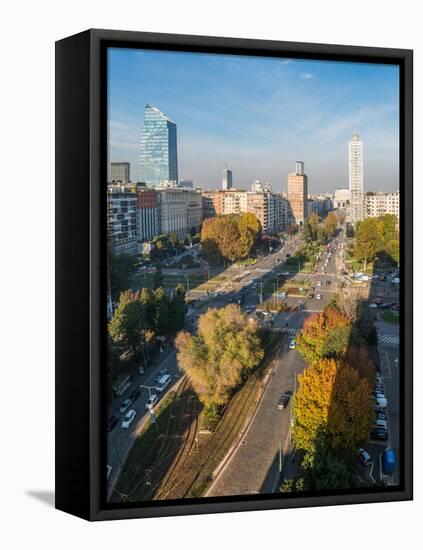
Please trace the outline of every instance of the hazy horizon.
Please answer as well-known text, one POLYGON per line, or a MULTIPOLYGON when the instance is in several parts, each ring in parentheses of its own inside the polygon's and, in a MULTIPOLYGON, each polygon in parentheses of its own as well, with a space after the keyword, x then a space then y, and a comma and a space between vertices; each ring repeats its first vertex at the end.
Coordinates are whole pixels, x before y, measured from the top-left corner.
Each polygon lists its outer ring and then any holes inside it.
POLYGON ((364 191, 399 190, 399 70, 397 66, 369 64, 220 55, 110 48, 109 53, 108 119, 109 133, 109 161, 125 161, 131 164, 131 179, 138 182, 141 124, 146 103, 156 106, 177 124, 179 179, 194 179, 194 186, 210 189, 220 188, 225 162, 232 171, 234 188, 250 189, 254 179, 270 183, 274 191, 286 191, 288 173, 295 171, 295 160, 304 160, 310 194, 348 187, 348 143, 354 130, 358 131, 363 142, 364 176, 364 191))

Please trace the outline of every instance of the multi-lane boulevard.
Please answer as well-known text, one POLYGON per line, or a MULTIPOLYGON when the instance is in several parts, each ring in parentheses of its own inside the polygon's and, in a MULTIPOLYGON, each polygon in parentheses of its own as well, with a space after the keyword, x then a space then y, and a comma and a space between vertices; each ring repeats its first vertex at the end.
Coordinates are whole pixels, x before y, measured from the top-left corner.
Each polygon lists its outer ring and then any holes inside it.
MULTIPOLYGON (((326 249, 312 273, 285 273, 286 278, 300 277, 310 289, 306 295, 289 297, 284 301, 291 306, 296 306, 295 311, 281 312, 274 319, 272 328, 280 333, 281 341, 273 365, 273 372, 246 433, 224 461, 207 494, 211 496, 277 491, 280 478, 280 470, 290 451, 291 401, 286 409, 280 410, 277 406, 278 399, 287 389, 295 392, 297 375, 307 366, 297 351, 288 347, 289 339, 298 334, 307 316, 323 310, 338 290, 344 266, 345 231, 341 231, 331 246, 326 249)), ((211 307, 221 308, 242 297, 242 307, 252 313, 263 299, 263 286, 267 281, 278 282, 277 276, 284 274, 283 262, 303 245, 300 234, 287 239, 279 249, 260 259, 255 265, 243 270, 232 268, 227 269, 230 276, 215 292, 196 294, 196 299, 187 316, 187 327, 195 332, 199 315, 211 307)), ((148 386, 154 389, 157 373, 165 367, 172 378, 172 384, 168 391, 181 379, 181 373, 178 367, 174 347, 170 346, 163 351, 159 364, 146 370, 145 374, 134 373, 130 390, 109 405, 109 415, 119 416, 119 422, 108 435, 108 463, 111 469, 108 485, 110 496, 134 441, 149 416, 146 406, 149 395, 148 389, 142 388, 141 396, 129 407, 136 410, 136 419, 128 429, 122 429, 121 423, 126 413, 119 413, 120 403, 138 386, 148 386)), ((378 320, 379 353, 376 360, 380 362, 380 373, 383 379, 389 406, 389 419, 390 435, 388 443, 399 457, 399 393, 398 328, 378 320)), ((387 446, 370 441, 368 448, 375 464, 371 468, 363 470, 363 477, 378 481, 381 476, 379 460, 381 452, 387 446)), ((396 472, 389 482, 396 483, 398 479, 396 472)))
POLYGON ((297 350, 289 348, 290 339, 299 333, 306 318, 315 311, 321 311, 330 300, 336 290, 337 255, 339 250, 335 250, 325 267, 326 274, 322 274, 323 263, 321 262, 315 273, 307 275, 310 284, 316 287, 316 293, 322 293, 322 299, 318 300, 314 297, 301 299, 303 306, 300 310, 288 313, 282 312, 275 318, 274 329, 281 333, 281 343, 272 366, 273 371, 255 414, 246 432, 220 470, 208 491, 206 496, 215 496, 262 493, 269 493, 278 490, 282 466, 289 452, 292 398, 285 409, 278 409, 278 400, 285 391, 289 390, 295 393, 297 377, 307 365, 297 350), (327 280, 331 281, 331 285, 326 285, 327 280))

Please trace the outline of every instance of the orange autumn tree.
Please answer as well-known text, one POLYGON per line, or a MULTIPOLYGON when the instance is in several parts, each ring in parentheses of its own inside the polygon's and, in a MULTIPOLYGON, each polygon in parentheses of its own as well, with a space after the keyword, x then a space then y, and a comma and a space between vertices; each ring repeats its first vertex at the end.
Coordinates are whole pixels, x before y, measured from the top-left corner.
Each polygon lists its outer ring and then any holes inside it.
POLYGON ((351 337, 351 332, 352 328, 349 320, 339 312, 331 307, 327 307, 324 311, 313 315, 306 319, 304 323, 303 328, 297 340, 297 347, 307 362, 311 364, 324 357, 338 356, 346 353, 351 337))
POLYGON ((308 367, 299 377, 299 388, 293 400, 294 427, 293 432, 297 447, 305 451, 312 461, 317 449, 322 447, 335 449, 352 450, 362 441, 367 439, 372 425, 373 415, 370 384, 365 379, 360 377, 357 371, 341 362, 333 359, 323 359, 308 367))

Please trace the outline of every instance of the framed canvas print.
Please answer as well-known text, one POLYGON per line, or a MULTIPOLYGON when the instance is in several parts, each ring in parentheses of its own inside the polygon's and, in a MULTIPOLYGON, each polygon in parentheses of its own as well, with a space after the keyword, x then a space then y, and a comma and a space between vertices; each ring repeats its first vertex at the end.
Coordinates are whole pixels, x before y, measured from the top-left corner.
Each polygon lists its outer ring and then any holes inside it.
POLYGON ((412 51, 405 50, 97 30, 89 30, 56 43, 56 507, 89 520, 97 520, 405 500, 412 499, 412 51))

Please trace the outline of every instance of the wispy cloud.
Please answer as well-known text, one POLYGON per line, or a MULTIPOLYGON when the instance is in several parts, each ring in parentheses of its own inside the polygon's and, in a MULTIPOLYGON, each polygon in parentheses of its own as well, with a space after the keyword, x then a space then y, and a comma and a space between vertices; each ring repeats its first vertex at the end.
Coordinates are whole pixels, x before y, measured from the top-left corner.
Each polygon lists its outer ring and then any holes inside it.
POLYGON ((300 78, 307 80, 313 78, 313 77, 312 73, 308 72, 304 72, 300 74, 300 78))

